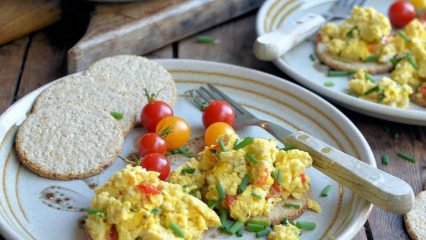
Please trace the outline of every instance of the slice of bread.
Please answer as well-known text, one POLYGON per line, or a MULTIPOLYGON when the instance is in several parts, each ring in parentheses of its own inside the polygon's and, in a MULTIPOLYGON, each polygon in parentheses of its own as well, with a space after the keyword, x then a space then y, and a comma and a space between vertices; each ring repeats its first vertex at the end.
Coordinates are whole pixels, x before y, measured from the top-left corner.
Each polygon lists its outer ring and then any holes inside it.
POLYGON ((109 113, 86 105, 73 103, 71 104, 53 105, 39 110, 29 115, 19 128, 15 139, 16 151, 22 163, 35 173, 43 177, 62 180, 79 179, 95 175, 113 163, 120 152, 124 141, 121 128, 117 122, 109 113))
POLYGON ((176 86, 170 74, 166 69, 156 62, 143 57, 131 55, 119 55, 102 59, 96 62, 85 71, 84 75, 88 76, 92 76, 97 79, 107 81, 109 86, 114 88, 123 86, 127 88, 137 105, 137 111, 140 112, 147 102, 147 98, 143 95, 145 87, 149 93, 159 93, 157 98, 166 102, 173 106, 175 103, 177 96, 176 86))
POLYGON ((330 67, 336 70, 345 71, 356 71, 360 69, 364 69, 366 73, 375 74, 380 74, 388 72, 392 69, 392 63, 387 63, 367 62, 369 63, 358 61, 352 61, 337 57, 332 55, 327 52, 325 44, 321 43, 317 43, 315 51, 316 55, 321 62, 330 67))
POLYGON ((258 216, 254 218, 259 219, 263 219, 271 221, 272 224, 280 224, 282 220, 286 219, 285 218, 289 220, 293 220, 297 218, 302 215, 307 208, 307 205, 308 201, 311 197, 311 191, 309 190, 304 193, 300 199, 298 199, 290 198, 284 201, 280 202, 271 210, 267 216, 258 216), (289 203, 301 205, 299 209, 289 208, 284 207, 284 203, 289 203))
POLYGON ((425 107, 426 109, 426 96, 423 94, 418 93, 415 93, 411 94, 411 100, 416 104, 422 107, 425 107))
POLYGON ((412 240, 422 240, 426 239, 426 191, 421 191, 417 196, 415 202, 414 207, 411 211, 404 215, 404 219, 405 225, 410 236, 412 240))
POLYGON ((114 112, 118 112, 123 114, 123 118, 117 120, 121 127, 125 136, 127 136, 136 123, 136 103, 124 89, 114 91, 107 86, 105 81, 98 81, 91 77, 79 76, 68 76, 58 81, 41 93, 36 100, 32 110, 35 111, 57 104, 81 102, 82 103, 95 106, 109 113, 114 112))

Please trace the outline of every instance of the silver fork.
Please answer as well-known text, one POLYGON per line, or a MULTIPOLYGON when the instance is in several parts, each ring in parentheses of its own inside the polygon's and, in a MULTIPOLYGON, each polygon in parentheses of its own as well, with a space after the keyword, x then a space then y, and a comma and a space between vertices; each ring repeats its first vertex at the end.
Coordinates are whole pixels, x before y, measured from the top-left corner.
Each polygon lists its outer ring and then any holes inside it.
POLYGON ((292 48, 311 36, 315 36, 315 34, 323 24, 331 20, 347 18, 350 14, 352 9, 356 5, 362 6, 365 2, 365 0, 339 0, 331 7, 330 11, 323 15, 315 14, 309 14, 297 20, 294 25, 284 29, 278 29, 260 36, 256 40, 254 44, 254 54, 258 59, 266 61, 272 61, 283 55, 292 48))
POLYGON ((209 103, 213 100, 225 100, 234 108, 236 116, 234 126, 236 129, 248 126, 257 126, 264 129, 286 145, 308 152, 314 160, 313 165, 319 170, 383 210, 395 213, 402 214, 410 211, 414 203, 414 194, 412 188, 404 181, 398 178, 371 166, 337 149, 302 131, 294 132, 280 125, 264 120, 258 118, 213 85, 207 83, 207 87, 202 86, 189 92, 192 96, 197 98, 205 103, 209 103))

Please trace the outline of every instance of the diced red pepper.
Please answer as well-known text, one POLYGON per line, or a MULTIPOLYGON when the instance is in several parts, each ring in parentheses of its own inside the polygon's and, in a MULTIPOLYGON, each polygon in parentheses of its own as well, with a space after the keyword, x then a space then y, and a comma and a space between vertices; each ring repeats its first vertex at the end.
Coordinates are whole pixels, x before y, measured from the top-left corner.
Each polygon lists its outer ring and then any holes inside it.
POLYGON ((136 186, 138 190, 147 195, 154 195, 161 194, 161 191, 159 189, 152 185, 148 183, 142 183, 136 186))
POLYGON ((228 208, 232 207, 230 206, 233 205, 236 200, 236 196, 234 195, 227 195, 225 199, 225 206, 228 208))
POLYGON ((111 229, 106 237, 107 240, 118 240, 119 238, 118 233, 114 224, 113 226, 112 224, 111 229))
POLYGON ((418 92, 422 94, 426 94, 426 86, 423 86, 419 88, 418 91, 418 92))
POLYGON ((301 181, 302 183, 306 183, 306 177, 304 173, 301 173, 300 176, 301 177, 301 181))
POLYGON ((269 173, 267 168, 263 166, 261 166, 258 170, 258 171, 261 176, 257 179, 256 184, 256 185, 261 186, 262 186, 266 183, 269 173))
POLYGON ((321 42, 322 41, 322 37, 320 33, 319 32, 316 36, 316 40, 317 42, 321 42))
POLYGON ((281 187, 274 181, 273 185, 272 186, 272 187, 275 191, 279 193, 280 191, 281 193, 281 187))

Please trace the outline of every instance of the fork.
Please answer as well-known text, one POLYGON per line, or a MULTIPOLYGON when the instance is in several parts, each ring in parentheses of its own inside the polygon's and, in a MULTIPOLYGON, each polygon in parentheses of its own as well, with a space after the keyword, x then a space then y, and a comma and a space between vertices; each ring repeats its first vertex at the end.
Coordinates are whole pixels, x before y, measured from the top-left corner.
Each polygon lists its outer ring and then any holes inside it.
POLYGON ((255 41, 253 50, 256 57, 261 60, 267 61, 271 61, 276 59, 283 55, 295 46, 316 33, 322 25, 331 20, 347 18, 351 13, 352 8, 356 5, 362 6, 365 2, 365 0, 339 0, 331 7, 330 11, 322 16, 318 14, 309 14, 296 21, 294 25, 288 28, 281 30, 279 29, 269 33, 259 36, 255 41))
POLYGON ((223 100, 229 103, 235 109, 235 121, 234 126, 236 129, 243 128, 247 126, 257 126, 264 129, 286 145, 308 152, 313 157, 313 165, 319 170, 383 210, 394 213, 401 214, 409 212, 414 204, 414 194, 410 185, 403 180, 371 166, 337 149, 302 131, 294 132, 277 124, 264 120, 258 118, 236 102, 216 87, 208 83, 206 87, 202 86, 189 92, 192 96, 197 98, 205 103, 209 103, 213 100, 223 100))

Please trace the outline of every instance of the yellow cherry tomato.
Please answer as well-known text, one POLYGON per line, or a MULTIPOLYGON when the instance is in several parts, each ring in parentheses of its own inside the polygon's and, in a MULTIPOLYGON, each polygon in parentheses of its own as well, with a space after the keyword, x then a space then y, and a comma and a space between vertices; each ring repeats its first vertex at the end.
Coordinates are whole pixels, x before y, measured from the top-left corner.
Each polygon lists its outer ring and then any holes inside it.
POLYGON ((222 122, 217 122, 212 124, 206 129, 204 139, 206 147, 207 146, 216 145, 219 137, 227 135, 235 134, 235 132, 233 128, 229 124, 222 122))
POLYGON ((411 0, 410 2, 415 6, 413 7, 420 9, 424 9, 426 6, 426 0, 411 0))
POLYGON ((156 133, 160 135, 166 142, 169 150, 171 150, 179 148, 185 145, 188 141, 190 137, 190 128, 187 122, 183 118, 175 116, 169 116, 164 118, 159 122, 156 127, 156 133))

